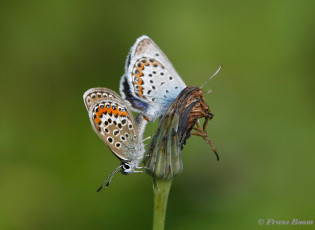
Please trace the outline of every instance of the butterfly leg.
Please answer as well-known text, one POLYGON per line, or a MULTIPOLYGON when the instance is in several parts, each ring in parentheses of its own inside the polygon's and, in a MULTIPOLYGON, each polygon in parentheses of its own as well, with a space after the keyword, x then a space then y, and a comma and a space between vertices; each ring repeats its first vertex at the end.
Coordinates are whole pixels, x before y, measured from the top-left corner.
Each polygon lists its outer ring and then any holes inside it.
POLYGON ((145 173, 145 171, 138 171, 134 170, 133 173, 145 173))
POLYGON ((144 170, 149 169, 146 167, 144 166, 143 167, 140 167, 140 166, 135 167, 136 169, 142 169, 142 171, 132 171, 137 173, 145 173, 145 171, 144 170), (145 169, 143 170, 143 169, 145 169))
POLYGON ((150 136, 149 136, 145 138, 141 141, 144 142, 150 139, 152 137, 150 136))
POLYGON ((141 159, 147 157, 151 157, 151 155, 149 154, 140 156, 137 158, 135 159, 141 159))

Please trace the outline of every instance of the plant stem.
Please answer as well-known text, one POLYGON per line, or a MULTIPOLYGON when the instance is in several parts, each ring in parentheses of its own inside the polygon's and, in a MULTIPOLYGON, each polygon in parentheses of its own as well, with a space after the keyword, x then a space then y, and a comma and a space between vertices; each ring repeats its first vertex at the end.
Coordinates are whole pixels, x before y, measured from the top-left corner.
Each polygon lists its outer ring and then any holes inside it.
POLYGON ((167 204, 169 192, 172 182, 172 180, 165 180, 155 179, 154 177, 153 181, 154 201, 154 207, 153 226, 153 230, 164 230, 165 218, 167 204))

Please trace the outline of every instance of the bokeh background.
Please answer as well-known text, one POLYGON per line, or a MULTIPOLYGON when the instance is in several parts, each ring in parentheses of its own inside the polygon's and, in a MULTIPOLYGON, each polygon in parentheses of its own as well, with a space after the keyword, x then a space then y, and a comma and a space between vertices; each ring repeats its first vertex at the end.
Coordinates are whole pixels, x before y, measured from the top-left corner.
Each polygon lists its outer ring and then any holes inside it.
MULTIPOLYGON (((92 87, 108 87, 118 92, 119 80, 124 71, 125 57, 138 36, 145 34, 151 37, 167 55, 187 85, 199 86, 222 64, 223 70, 205 86, 205 90, 211 89, 212 93, 205 96, 215 116, 208 126, 208 132, 222 159, 217 162, 210 148, 201 138, 191 137, 183 150, 184 172, 174 180, 169 199, 165 229, 270 229, 271 226, 258 226, 258 220, 271 218, 275 220, 314 220, 315 165, 314 148, 314 54, 314 19, 314 1, 151 1, 0 1, 0 74, 1 78, 0 179, 0 229, 152 229, 152 182, 150 176, 137 174, 126 176, 116 175, 110 187, 97 194, 96 189, 119 162, 92 130, 82 99, 83 92, 92 87)), ((145 136, 153 133, 157 123, 149 125, 145 136)), ((311 229, 301 226, 286 226, 286 229, 311 229)))

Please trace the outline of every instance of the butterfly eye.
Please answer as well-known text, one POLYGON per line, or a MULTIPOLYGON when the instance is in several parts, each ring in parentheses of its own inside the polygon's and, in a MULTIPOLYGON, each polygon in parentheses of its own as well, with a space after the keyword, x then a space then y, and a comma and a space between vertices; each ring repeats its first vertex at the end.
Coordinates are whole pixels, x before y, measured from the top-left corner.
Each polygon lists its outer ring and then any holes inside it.
POLYGON ((123 169, 127 170, 131 168, 130 167, 128 164, 124 164, 123 167, 123 169))

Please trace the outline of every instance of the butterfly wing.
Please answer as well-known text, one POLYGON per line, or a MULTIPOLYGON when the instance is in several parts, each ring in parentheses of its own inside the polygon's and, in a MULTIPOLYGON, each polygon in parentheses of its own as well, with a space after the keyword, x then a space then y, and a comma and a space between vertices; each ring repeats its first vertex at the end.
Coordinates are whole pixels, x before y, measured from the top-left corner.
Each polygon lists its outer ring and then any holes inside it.
POLYGON ((166 110, 169 105, 186 86, 166 56, 150 38, 146 36, 140 36, 132 47, 127 57, 125 68, 125 73, 120 82, 120 91, 122 98, 129 102, 135 112, 141 112, 151 121, 162 115, 166 110))
POLYGON ((102 88, 93 88, 86 91, 83 96, 84 103, 88 112, 91 124, 94 130, 97 134, 106 144, 115 155, 121 160, 129 161, 137 156, 137 148, 139 144, 138 131, 131 113, 124 101, 120 97, 120 96, 110 89, 102 88))

